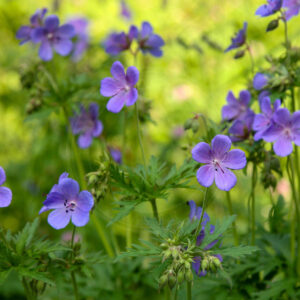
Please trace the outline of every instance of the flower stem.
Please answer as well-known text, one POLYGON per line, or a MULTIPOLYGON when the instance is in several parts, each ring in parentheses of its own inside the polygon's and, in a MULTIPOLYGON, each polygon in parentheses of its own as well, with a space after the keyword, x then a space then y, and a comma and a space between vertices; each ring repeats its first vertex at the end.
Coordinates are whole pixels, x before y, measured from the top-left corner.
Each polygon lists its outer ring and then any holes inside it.
MULTIPOLYGON (((239 244, 239 239, 236 227, 236 223, 235 220, 232 224, 233 234, 234 238, 235 246, 238 246, 239 244)), ((233 215, 232 203, 230 193, 229 191, 227 192, 226 193, 228 206, 229 214, 232 215, 233 215)))
POLYGON ((151 202, 151 203, 153 214, 157 221, 159 221, 158 209, 157 208, 156 199, 152 199, 151 202))
POLYGON ((192 286, 190 281, 187 281, 187 298, 186 296, 187 300, 192 300, 192 286))
MULTIPOLYGON (((75 300, 79 300, 80 299, 79 297, 77 284, 76 280, 75 273, 74 271, 71 271, 71 276, 73 288, 74 292, 75 300)), ((73 228, 71 242, 71 246, 72 250, 71 255, 71 263, 72 263, 74 252, 74 241, 76 229, 76 227, 74 224, 73 228)))
POLYGON ((255 163, 253 163, 252 178, 251 197, 252 202, 251 203, 251 244, 254 245, 255 245, 255 190, 257 179, 257 168, 255 163))
POLYGON ((206 204, 207 192, 208 188, 205 188, 204 197, 202 206, 202 210, 198 225, 195 233, 195 238, 197 239, 198 236, 201 230, 201 226, 204 214, 206 204))
POLYGON ((142 156, 144 166, 146 167, 146 163, 144 150, 142 142, 141 134, 140 129, 139 116, 137 102, 135 102, 136 121, 137 131, 139 143, 140 148, 142 156))

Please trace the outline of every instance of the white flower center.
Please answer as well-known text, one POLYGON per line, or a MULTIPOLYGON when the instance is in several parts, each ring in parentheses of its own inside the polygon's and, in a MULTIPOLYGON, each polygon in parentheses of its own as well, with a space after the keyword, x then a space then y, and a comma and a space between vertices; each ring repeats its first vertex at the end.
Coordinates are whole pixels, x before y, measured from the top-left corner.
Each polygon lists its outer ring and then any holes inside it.
POLYGON ((130 86, 126 84, 124 87, 124 88, 127 93, 130 89, 130 86))
POLYGON ((219 169, 223 172, 221 173, 224 173, 224 171, 221 166, 220 161, 216 159, 213 159, 212 162, 214 166, 215 171, 217 171, 218 173, 219 169))
POLYGON ((72 200, 65 200, 64 203, 64 205, 66 209, 66 213, 73 212, 74 212, 74 211, 76 207, 76 201, 72 200))

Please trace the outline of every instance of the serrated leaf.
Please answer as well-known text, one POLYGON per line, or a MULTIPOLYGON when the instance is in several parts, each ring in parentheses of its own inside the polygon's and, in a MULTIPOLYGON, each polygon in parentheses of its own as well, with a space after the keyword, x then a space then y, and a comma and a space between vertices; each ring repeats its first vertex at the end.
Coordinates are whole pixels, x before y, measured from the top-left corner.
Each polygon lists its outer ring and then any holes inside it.
POLYGON ((141 203, 140 202, 134 201, 125 201, 121 202, 117 202, 122 205, 118 208, 119 212, 107 225, 108 226, 110 226, 115 223, 119 221, 125 217, 133 210, 134 210, 137 205, 141 203))
POLYGON ((255 246, 251 246, 241 245, 239 246, 226 248, 224 249, 220 249, 213 251, 216 253, 214 254, 219 254, 223 256, 227 256, 235 258, 239 258, 243 256, 249 255, 256 251, 257 251, 261 250, 257 247, 255 246))
POLYGON ((54 281, 50 278, 46 272, 40 272, 32 270, 24 269, 25 268, 21 268, 17 269, 18 273, 22 276, 31 278, 37 280, 42 281, 50 285, 55 285, 54 281))

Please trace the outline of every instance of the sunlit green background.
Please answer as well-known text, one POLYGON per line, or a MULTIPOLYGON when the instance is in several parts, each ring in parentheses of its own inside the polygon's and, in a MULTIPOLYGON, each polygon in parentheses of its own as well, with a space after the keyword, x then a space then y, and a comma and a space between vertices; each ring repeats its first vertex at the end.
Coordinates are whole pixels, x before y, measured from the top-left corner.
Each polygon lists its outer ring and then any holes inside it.
MULTIPOLYGON (((211 48, 202 40, 203 34, 224 49, 230 44, 230 39, 243 25, 244 20, 248 22, 248 39, 254 56, 257 72, 265 63, 263 57, 271 53, 279 55, 283 49, 283 26, 274 31, 266 34, 265 29, 272 17, 262 19, 253 15, 256 9, 264 1, 256 0, 209 0, 152 0, 146 1, 136 0, 126 1, 133 13, 132 23, 140 27, 142 21, 149 21, 166 42, 163 58, 148 57, 147 79, 143 96, 152 101, 151 116, 155 123, 149 123, 143 129, 147 157, 161 153, 162 149, 167 149, 165 156, 168 161, 181 164, 188 154, 180 148, 189 144, 192 135, 188 133, 178 139, 174 139, 174 131, 178 126, 182 127, 186 119, 193 117, 194 113, 202 113, 217 123, 221 120, 220 110, 230 89, 237 93, 248 85, 253 76, 250 67, 250 60, 248 56, 238 60, 233 59, 234 52, 225 53, 211 48), (202 49, 202 53, 192 48, 186 49, 178 41, 179 37, 189 45, 196 44, 202 49), (176 146, 168 148, 172 140, 176 146)), ((62 80, 79 75, 90 74, 94 83, 89 93, 83 95, 82 102, 97 101, 101 106, 100 119, 103 115, 104 135, 108 137, 108 144, 122 148, 121 136, 117 134, 122 132, 120 115, 113 115, 105 111, 106 100, 99 95, 100 80, 109 75, 109 67, 115 58, 109 58, 100 44, 111 31, 128 31, 130 23, 120 17, 120 2, 116 0, 87 0, 27 1, 0 0, 0 164, 7 172, 7 185, 13 190, 13 200, 11 206, 0 210, 0 226, 16 231, 28 221, 33 220, 37 215, 45 196, 63 171, 68 171, 72 177, 77 178, 75 163, 67 139, 66 126, 61 114, 53 114, 41 120, 27 119, 26 106, 30 99, 29 93, 21 88, 20 75, 25 67, 39 60, 36 48, 28 44, 20 46, 15 38, 15 34, 19 27, 28 23, 29 18, 38 8, 47 7, 50 13, 58 14, 62 23, 74 16, 85 16, 90 22, 91 49, 76 66, 70 66, 69 59, 55 56, 56 76, 62 80), (118 124, 111 131, 112 124, 118 124)), ((170 198, 168 202, 160 200, 158 204, 160 215, 167 217, 187 218, 189 210, 186 201, 193 199, 199 203, 203 195, 198 191, 176 191, 170 198)), ((247 199, 249 192, 249 177, 240 171, 238 183, 232 194, 235 210, 238 214, 239 231, 247 232, 247 199)), ((224 194, 216 191, 210 200, 209 213, 214 221, 227 213, 224 194)), ((89 150, 79 150, 84 160, 86 172, 94 171, 101 148, 99 140, 94 142, 89 150)), ((126 233, 125 227, 131 226, 136 237, 147 234, 139 229, 144 228, 142 219, 134 218, 134 222, 130 226, 127 220, 123 220, 112 229, 107 229, 107 235, 113 229, 122 241, 126 233)), ((127 164, 135 164, 129 158, 139 154, 135 140, 136 129, 131 121, 126 129, 128 137, 127 164)), ((263 220, 268 213, 270 203, 268 192, 260 190, 258 194, 257 215, 263 220)), ((112 209, 113 199, 107 199, 97 209, 96 214, 104 225, 115 213, 112 209)), ((95 237, 94 243, 88 243, 88 247, 101 250, 102 246, 94 231, 93 225, 89 224, 86 228, 80 229, 80 233, 86 237, 95 237)), ((41 233, 57 239, 71 227, 57 232, 48 225, 44 214, 41 223, 41 233)), ((300 42, 300 28, 296 17, 289 22, 289 35, 295 44, 300 42)), ((148 206, 144 204, 134 213, 145 215, 151 212, 148 206)), ((122 59, 128 67, 133 61, 129 54, 122 54, 122 59)), ((142 66, 143 58, 139 57, 137 67, 142 66)))

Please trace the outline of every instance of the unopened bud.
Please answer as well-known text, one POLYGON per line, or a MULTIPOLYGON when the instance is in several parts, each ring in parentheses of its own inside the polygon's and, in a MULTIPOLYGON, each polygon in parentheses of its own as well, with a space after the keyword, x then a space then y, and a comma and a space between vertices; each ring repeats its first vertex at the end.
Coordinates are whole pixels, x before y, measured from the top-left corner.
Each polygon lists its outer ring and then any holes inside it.
POLYGON ((278 19, 274 19, 276 20, 272 20, 268 25, 266 31, 268 32, 273 30, 277 28, 279 24, 279 23, 278 19))
POLYGON ((184 130, 188 130, 189 129, 192 127, 193 119, 188 119, 184 124, 184 130))
POLYGON ((192 269, 190 269, 186 271, 185 276, 186 280, 190 282, 193 281, 193 274, 191 270, 192 269))
POLYGON ((245 50, 241 50, 235 53, 237 54, 234 55, 234 59, 238 59, 243 57, 245 54, 245 50))

